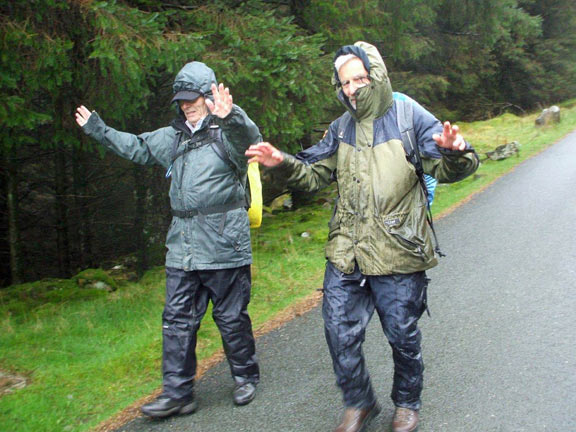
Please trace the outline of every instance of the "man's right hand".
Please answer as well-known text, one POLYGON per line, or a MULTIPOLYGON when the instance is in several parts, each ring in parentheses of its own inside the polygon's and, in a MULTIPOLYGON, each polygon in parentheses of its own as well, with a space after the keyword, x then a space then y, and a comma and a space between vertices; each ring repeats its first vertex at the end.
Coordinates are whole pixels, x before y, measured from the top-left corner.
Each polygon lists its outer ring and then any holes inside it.
POLYGON ((246 156, 249 157, 248 163, 257 162, 267 167, 273 167, 278 165, 284 160, 284 156, 281 151, 276 148, 267 142, 261 142, 254 145, 251 145, 245 153, 246 156))
POLYGON ((90 116, 91 116, 92 112, 82 105, 78 107, 75 115, 77 124, 81 127, 82 127, 87 123, 90 116))

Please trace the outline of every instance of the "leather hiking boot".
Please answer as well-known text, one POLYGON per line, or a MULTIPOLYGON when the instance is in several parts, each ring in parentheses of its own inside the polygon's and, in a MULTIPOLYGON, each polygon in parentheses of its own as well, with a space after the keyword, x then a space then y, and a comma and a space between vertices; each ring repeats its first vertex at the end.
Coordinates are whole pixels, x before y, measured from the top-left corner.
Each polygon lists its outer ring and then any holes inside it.
POLYGON ((397 407, 394 416, 393 420, 392 427, 393 432, 412 432, 417 430, 418 426, 419 419, 417 411, 406 408, 401 407, 397 407))
POLYGON ((235 405, 241 406, 249 404, 255 397, 256 393, 256 384, 249 382, 241 385, 236 386, 233 392, 233 398, 235 405))
POLYGON ((161 418, 176 415, 183 415, 195 412, 197 408, 197 403, 193 397, 184 399, 174 399, 162 394, 152 402, 144 405, 141 408, 142 413, 150 417, 157 418, 161 418))
POLYGON ((373 418, 377 416, 380 412, 380 407, 378 404, 374 404, 371 408, 366 409, 348 408, 345 410, 341 424, 333 432, 363 432, 373 418))

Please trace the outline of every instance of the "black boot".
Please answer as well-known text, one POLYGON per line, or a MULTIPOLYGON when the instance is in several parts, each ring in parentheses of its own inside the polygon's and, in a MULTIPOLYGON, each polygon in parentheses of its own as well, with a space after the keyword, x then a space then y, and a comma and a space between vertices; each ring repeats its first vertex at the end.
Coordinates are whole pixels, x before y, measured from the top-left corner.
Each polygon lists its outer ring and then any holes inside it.
POLYGON ((196 411, 197 407, 197 403, 193 396, 183 399, 173 399, 163 394, 159 395, 154 402, 143 405, 141 408, 142 413, 150 417, 157 418, 161 418, 179 414, 180 415, 190 414, 196 411))
POLYGON ((239 385, 236 386, 233 392, 233 399, 235 404, 239 406, 245 405, 250 403, 255 397, 256 393, 256 384, 251 382, 250 382, 239 385))

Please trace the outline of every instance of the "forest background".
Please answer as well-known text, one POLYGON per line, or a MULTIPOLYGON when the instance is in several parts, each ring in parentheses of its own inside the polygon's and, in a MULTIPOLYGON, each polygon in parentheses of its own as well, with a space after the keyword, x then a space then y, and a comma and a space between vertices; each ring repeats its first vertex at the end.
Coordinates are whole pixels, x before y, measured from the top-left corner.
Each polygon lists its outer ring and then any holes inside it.
MULTIPOLYGON (((167 196, 168 181, 160 168, 139 166, 107 153, 85 137, 74 122, 73 112, 80 103, 98 111, 108 124, 118 129, 138 133, 166 126, 176 113, 170 106, 173 76, 187 61, 200 60, 212 67, 220 80, 230 87, 235 99, 259 126, 265 139, 292 153, 318 141, 329 122, 342 112, 330 84, 332 56, 338 47, 361 39, 377 45, 385 59, 394 89, 413 97, 443 120, 470 121, 488 119, 506 112, 520 114, 576 97, 576 3, 572 0, 419 0, 295 1, 235 0, 203 1, 109 0, 16 0, 0 1, 0 186, 5 193, 0 195, 0 287, 47 277, 67 278, 84 269, 111 265, 121 257, 131 257, 136 277, 163 260, 163 240, 170 217, 167 196)), ((267 202, 282 191, 282 185, 265 184, 267 202)))

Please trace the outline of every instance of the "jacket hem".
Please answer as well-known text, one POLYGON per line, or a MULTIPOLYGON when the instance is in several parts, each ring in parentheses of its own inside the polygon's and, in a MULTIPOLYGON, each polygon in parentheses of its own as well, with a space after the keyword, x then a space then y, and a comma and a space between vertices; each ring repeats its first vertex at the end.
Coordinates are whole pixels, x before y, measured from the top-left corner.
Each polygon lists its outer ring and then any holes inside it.
MULTIPOLYGON (((386 276, 398 274, 410 274, 423 271, 426 271, 438 265, 438 259, 435 257, 430 261, 421 266, 416 266, 408 268, 390 268, 379 271, 373 268, 364 268, 358 263, 361 274, 365 276, 386 276)), ((327 260, 338 270, 345 274, 353 274, 355 266, 353 264, 350 266, 344 266, 327 257, 327 260)))
POLYGON ((242 261, 226 263, 203 263, 188 267, 185 266, 180 263, 170 262, 165 262, 165 267, 169 267, 178 269, 186 271, 209 270, 217 270, 235 268, 241 267, 252 264, 252 259, 242 260, 242 261))

